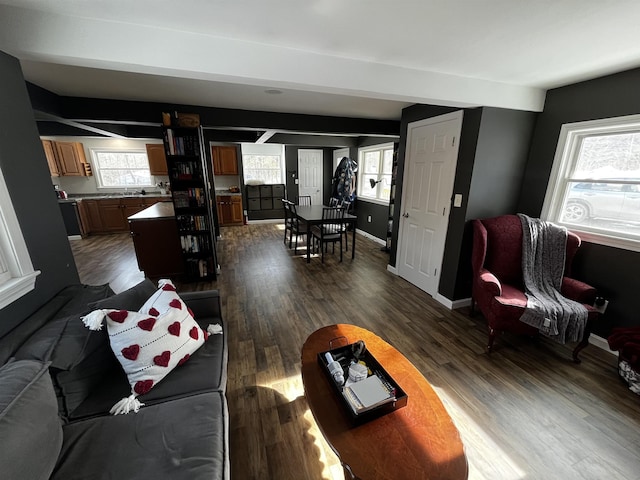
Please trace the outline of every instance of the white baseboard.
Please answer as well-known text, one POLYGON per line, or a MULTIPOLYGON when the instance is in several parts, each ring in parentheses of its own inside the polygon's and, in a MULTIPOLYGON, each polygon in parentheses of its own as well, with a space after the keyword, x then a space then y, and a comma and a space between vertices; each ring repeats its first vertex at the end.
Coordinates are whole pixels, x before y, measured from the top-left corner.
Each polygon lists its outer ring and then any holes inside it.
POLYGON ((80 235, 69 235, 68 238, 68 240, 81 240, 82 238, 82 236, 80 235))
POLYGON ((369 233, 359 229, 356 229, 356 233, 357 233, 379 244, 383 246, 386 246, 386 241, 374 236, 369 233))
POLYGON ((389 264, 387 266, 387 270, 391 273, 395 275, 398 275, 397 268, 389 264))
POLYGON ((284 219, 280 218, 280 219, 275 218, 277 219, 266 219, 248 220, 247 223, 250 224, 265 224, 280 223, 284 223, 284 219))
MULTIPOLYGON (((434 299, 443 305, 451 310, 471 306, 471 298, 469 298, 452 301, 442 295, 438 293, 434 299)), ((592 333, 589 338, 589 343, 613 355, 617 356, 617 352, 610 350, 607 340, 599 336, 592 333)))
POLYGON ((607 340, 595 334, 591 334, 589 339, 589 343, 611 354, 612 355, 616 356, 618 355, 617 351, 610 350, 607 340))

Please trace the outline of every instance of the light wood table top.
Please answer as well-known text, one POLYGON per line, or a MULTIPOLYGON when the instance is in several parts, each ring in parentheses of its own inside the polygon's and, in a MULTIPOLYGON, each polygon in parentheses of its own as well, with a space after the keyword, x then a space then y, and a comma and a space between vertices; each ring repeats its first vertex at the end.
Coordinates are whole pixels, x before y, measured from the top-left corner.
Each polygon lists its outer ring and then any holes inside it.
POLYGON ((171 218, 175 217, 174 204, 170 201, 162 201, 150 206, 139 212, 128 217, 128 221, 147 220, 155 220, 165 218, 171 218))
MULTIPOLYGON (((321 328, 309 336, 302 348, 302 376, 306 398, 316 421, 326 440, 337 455, 345 468, 345 472, 351 472, 354 478, 365 480, 384 479, 464 480, 468 478, 468 466, 462 442, 458 431, 437 394, 421 373, 398 351, 372 332, 353 325, 340 324, 321 328), (349 344, 363 339, 368 350, 408 395, 408 402, 406 406, 356 427, 351 421, 318 361, 317 354, 330 349, 329 342, 341 336, 345 336, 349 344)), ((341 347, 344 343, 334 343, 333 348, 341 347)))

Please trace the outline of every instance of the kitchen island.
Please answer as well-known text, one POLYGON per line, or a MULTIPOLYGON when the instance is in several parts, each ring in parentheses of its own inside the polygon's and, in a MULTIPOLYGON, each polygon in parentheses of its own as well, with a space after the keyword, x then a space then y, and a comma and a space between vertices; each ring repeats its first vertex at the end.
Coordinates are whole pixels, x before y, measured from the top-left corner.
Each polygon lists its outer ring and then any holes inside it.
POLYGON ((154 278, 181 276, 184 272, 184 264, 175 215, 173 202, 159 202, 135 214, 128 217, 129 228, 133 241, 139 269, 144 272, 146 277, 154 278))

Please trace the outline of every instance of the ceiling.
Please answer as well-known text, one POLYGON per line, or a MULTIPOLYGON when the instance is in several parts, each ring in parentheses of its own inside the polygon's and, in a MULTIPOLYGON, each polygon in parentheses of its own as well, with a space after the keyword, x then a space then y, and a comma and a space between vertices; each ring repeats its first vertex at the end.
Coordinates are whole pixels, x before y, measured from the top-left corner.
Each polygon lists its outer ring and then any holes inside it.
POLYGON ((390 120, 399 120, 403 107, 416 103, 465 107, 481 105, 541 112, 548 89, 640 66, 640 44, 637 40, 637 21, 640 17, 640 3, 636 0, 341 0, 180 0, 0 0, 0 49, 20 59, 25 79, 59 95, 171 103, 251 110, 390 120))

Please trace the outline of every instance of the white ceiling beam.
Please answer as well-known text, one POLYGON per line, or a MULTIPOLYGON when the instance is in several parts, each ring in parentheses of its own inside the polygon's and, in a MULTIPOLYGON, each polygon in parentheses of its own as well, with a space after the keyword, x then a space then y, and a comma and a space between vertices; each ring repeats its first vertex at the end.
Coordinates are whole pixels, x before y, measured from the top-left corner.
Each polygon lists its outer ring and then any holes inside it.
POLYGON ((195 79, 356 96, 407 102, 463 107, 486 106, 532 111, 542 111, 546 91, 541 89, 346 58, 282 47, 151 26, 69 16, 2 5, 0 9, 0 49, 22 59, 71 65, 195 79))
POLYGON ((267 142, 271 137, 277 133, 279 131, 272 129, 266 131, 257 139, 255 143, 258 144, 262 144, 267 142))

